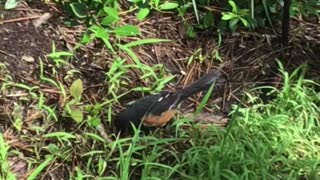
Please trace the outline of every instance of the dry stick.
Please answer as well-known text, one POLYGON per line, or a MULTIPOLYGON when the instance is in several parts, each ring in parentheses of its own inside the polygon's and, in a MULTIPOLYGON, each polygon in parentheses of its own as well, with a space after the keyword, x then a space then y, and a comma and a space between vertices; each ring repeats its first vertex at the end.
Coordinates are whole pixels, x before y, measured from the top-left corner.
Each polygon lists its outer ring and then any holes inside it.
MULTIPOLYGON (((3 55, 9 56, 13 58, 17 59, 17 56, 16 56, 12 54, 10 54, 2 50, 0 50, 0 53, 5 54, 3 55)), ((0 24, 1 24, 1 23, 0 22, 0 24)))
POLYGON ((1 21, 0 20, 0 24, 9 23, 15 22, 28 20, 40 18, 41 17, 37 15, 37 16, 22 17, 20 18, 12 19, 1 21))

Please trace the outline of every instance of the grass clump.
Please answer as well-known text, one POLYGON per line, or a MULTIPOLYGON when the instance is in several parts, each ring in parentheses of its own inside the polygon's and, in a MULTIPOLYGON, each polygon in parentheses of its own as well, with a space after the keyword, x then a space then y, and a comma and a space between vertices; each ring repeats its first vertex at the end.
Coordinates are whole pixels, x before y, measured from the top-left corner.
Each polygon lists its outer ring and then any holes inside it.
MULTIPOLYGON (((303 77, 306 66, 302 66, 289 75, 280 64, 280 69, 283 76, 283 84, 280 90, 271 87, 270 94, 275 95, 275 99, 267 103, 252 95, 248 96, 247 101, 253 103, 251 107, 246 108, 235 106, 230 125, 225 129, 218 128, 213 126, 206 129, 196 127, 187 131, 179 128, 176 137, 166 138, 159 138, 147 136, 139 137, 135 136, 134 146, 135 152, 130 151, 132 158, 129 162, 135 162, 133 167, 125 169, 131 172, 131 178, 135 174, 137 169, 141 169, 143 179, 183 178, 192 179, 292 179, 300 178, 318 179, 320 170, 320 143, 319 111, 320 96, 315 90, 319 85, 303 77)), ((256 89, 247 94, 253 94, 256 89)))
POLYGON ((235 108, 231 124, 226 130, 213 128, 209 129, 200 137, 193 138, 191 147, 182 154, 182 170, 193 177, 209 178, 214 177, 221 179, 274 179, 283 178, 288 179, 302 177, 310 179, 317 179, 320 175, 320 154, 318 150, 320 147, 319 107, 320 101, 320 97, 314 88, 320 86, 309 80, 304 79, 304 73, 306 68, 302 66, 289 75, 280 64, 280 69, 283 75, 283 86, 280 90, 272 88, 271 93, 277 97, 267 104, 262 103, 259 98, 254 98, 254 105, 248 108, 235 108))

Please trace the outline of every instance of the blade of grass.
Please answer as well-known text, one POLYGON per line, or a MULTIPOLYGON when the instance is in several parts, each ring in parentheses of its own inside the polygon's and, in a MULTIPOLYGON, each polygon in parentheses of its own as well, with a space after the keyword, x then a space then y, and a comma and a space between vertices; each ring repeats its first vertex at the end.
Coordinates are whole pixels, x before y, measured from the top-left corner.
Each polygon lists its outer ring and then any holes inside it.
POLYGON ((55 157, 52 155, 48 155, 45 160, 45 161, 40 164, 29 176, 27 179, 28 180, 32 180, 36 179, 39 174, 50 164, 51 164, 55 157))

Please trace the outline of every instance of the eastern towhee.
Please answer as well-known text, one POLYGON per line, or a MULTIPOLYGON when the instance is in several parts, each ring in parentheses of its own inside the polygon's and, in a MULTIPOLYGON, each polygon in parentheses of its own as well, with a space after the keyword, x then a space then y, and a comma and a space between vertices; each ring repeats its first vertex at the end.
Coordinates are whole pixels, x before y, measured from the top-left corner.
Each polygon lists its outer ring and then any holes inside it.
POLYGON ((215 70, 205 75, 195 82, 189 86, 176 92, 162 92, 157 94, 146 96, 138 100, 129 106, 123 111, 116 116, 115 121, 116 131, 123 133, 127 131, 132 129, 131 122, 138 128, 141 122, 142 126, 153 127, 166 125, 169 120, 174 116, 180 103, 185 100, 189 97, 199 92, 207 89, 215 82, 221 80, 222 73, 218 70, 215 70))

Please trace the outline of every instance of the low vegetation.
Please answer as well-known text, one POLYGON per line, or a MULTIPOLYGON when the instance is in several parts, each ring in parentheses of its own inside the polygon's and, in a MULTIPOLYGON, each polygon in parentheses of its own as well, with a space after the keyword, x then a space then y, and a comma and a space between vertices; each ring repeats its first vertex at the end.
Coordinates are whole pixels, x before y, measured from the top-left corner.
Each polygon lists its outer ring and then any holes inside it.
MULTIPOLYGON (((314 76, 311 63, 306 61, 289 66, 289 56, 299 58, 316 56, 317 52, 311 42, 304 47, 293 38, 287 48, 293 52, 289 55, 281 52, 282 60, 276 59, 277 49, 270 53, 263 50, 275 41, 271 36, 267 38, 251 33, 261 31, 277 36, 283 1, 252 1, 244 3, 239 0, 222 2, 196 0, 190 1, 162 1, 156 0, 146 1, 138 0, 130 2, 103 0, 88 1, 84 0, 58 1, 52 2, 40 2, 41 7, 53 7, 63 14, 63 20, 58 27, 81 27, 81 34, 73 29, 75 42, 69 39, 63 44, 57 39, 51 39, 50 52, 33 58, 19 57, 0 48, 0 72, 0 179, 199 179, 320 179, 320 94, 319 73, 314 76), (166 128, 158 128, 148 133, 136 128, 133 136, 119 137, 114 132, 113 121, 116 114, 126 103, 148 94, 174 89, 173 82, 185 83, 196 78, 197 72, 206 71, 212 67, 220 67, 230 74, 231 80, 229 90, 230 102, 227 116, 229 121, 226 127, 197 123, 193 120, 199 112, 208 110, 215 113, 223 110, 217 105, 213 107, 211 99, 227 93, 219 93, 214 85, 202 98, 193 101, 196 106, 194 116, 186 116, 182 111, 166 128), (183 28, 185 38, 168 39, 170 32, 155 37, 148 24, 152 24, 147 20, 160 16, 165 23, 167 16, 178 16, 183 28), (161 60, 166 51, 181 52, 182 42, 194 42, 192 52, 185 48, 184 53, 188 53, 181 64, 178 57, 173 56, 166 61, 172 61, 180 67, 180 73, 175 73, 161 60), (33 65, 36 73, 29 77, 25 77, 14 70, 12 61, 21 59, 33 65), (206 47, 198 41, 202 33, 213 31, 218 33, 208 35, 214 39, 213 47, 206 47), (265 83, 263 78, 272 70, 276 70, 278 79, 271 83, 265 83), (243 39, 257 43, 252 46, 242 43, 243 39), (249 78, 254 82, 249 85, 240 85, 235 88, 233 84, 246 84, 249 78), (237 61, 242 58, 251 59, 248 55, 256 58, 252 61, 237 61), (246 35, 239 37, 235 34, 240 31, 246 35), (259 61, 265 56, 271 62, 259 61), (245 71, 247 79, 238 75, 245 71), (181 81, 181 74, 190 74, 181 81), (230 40, 226 33, 234 33, 230 40), (150 63, 145 59, 158 59, 150 63), (256 77, 255 71, 263 75, 256 77), (96 80, 93 76, 98 76, 102 79, 96 80), (232 75, 232 71, 241 73, 232 75), (179 44, 172 48, 173 43, 179 44), (237 57, 232 56, 237 51, 237 57)), ((294 18, 302 18, 319 17, 319 2, 292 1, 290 15, 294 18)), ((7 0, 2 6, 9 12, 20 7, 16 1, 7 0)), ((0 19, 3 24, 12 22, 0 19)), ((169 22, 168 27, 174 26, 169 22)))

